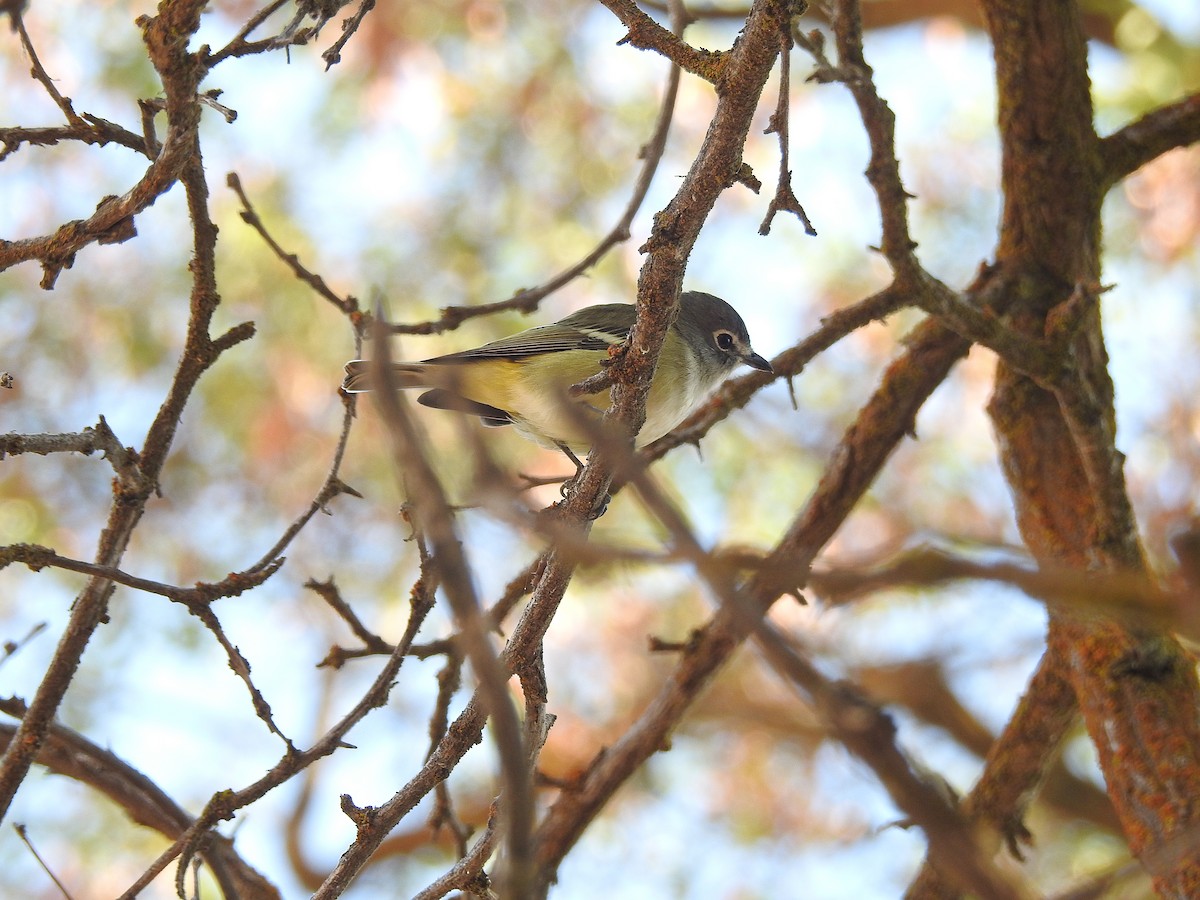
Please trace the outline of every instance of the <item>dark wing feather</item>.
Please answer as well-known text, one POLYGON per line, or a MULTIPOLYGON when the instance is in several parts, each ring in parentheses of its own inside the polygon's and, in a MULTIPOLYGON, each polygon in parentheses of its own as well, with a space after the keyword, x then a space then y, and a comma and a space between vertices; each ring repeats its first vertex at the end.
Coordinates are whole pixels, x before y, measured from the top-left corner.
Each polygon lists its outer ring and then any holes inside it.
POLYGON ((442 389, 432 389, 420 395, 417 402, 431 408, 450 410, 478 416, 485 425, 493 427, 511 424, 513 418, 506 412, 498 408, 462 397, 448 390, 442 389))
POLYGON ((603 304, 583 309, 555 323, 536 327, 484 345, 478 348, 428 359, 422 362, 433 364, 458 364, 485 359, 505 359, 515 361, 546 353, 574 350, 604 350, 623 341, 632 327, 635 317, 635 307, 630 304, 603 304))

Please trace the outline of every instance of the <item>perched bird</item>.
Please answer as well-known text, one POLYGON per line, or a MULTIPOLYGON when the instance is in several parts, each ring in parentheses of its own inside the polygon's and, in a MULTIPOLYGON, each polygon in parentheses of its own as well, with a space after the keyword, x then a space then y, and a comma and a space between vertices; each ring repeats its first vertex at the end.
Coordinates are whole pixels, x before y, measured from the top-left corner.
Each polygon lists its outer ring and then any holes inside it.
MULTIPOLYGON (((416 362, 394 363, 392 369, 396 388, 427 388, 418 400, 422 405, 476 415, 488 426, 512 425, 519 434, 541 445, 562 450, 578 464, 576 453, 586 453, 591 443, 586 431, 563 410, 569 387, 599 372, 610 348, 623 343, 635 321, 634 304, 603 304, 584 308, 555 323, 538 326, 470 350, 416 362)), ((681 294, 677 318, 667 331, 647 400, 646 420, 635 441, 641 447, 666 434, 698 407, 721 381, 741 363, 771 373, 771 363, 753 351, 743 319, 729 303, 708 293, 692 291, 681 294)), ((346 365, 345 391, 355 393, 373 389, 371 362, 355 359, 346 365)), ((609 407, 610 397, 606 391, 579 401, 598 413, 609 407)))

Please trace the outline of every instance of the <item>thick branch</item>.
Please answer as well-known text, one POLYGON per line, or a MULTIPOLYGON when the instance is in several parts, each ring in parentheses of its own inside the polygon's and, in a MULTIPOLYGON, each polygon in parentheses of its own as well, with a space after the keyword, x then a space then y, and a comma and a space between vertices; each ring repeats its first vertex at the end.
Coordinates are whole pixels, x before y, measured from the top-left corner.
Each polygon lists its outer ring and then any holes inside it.
MULTIPOLYGON (((1012 313, 1013 326, 1034 339, 1060 330, 1056 312, 1073 286, 1099 284, 1100 204, 1113 178, 1145 153, 1131 132, 1104 151, 1094 132, 1085 41, 1077 3, 985 0, 983 7, 994 45, 999 93, 1004 206, 998 259, 1025 275, 1026 284, 1012 313)), ((1195 714, 1200 698, 1193 663, 1174 641, 1158 629, 1127 624, 1089 611, 1087 615, 1052 615, 1047 646, 1073 685, 1111 795, 1132 849, 1154 879, 1156 890, 1168 896, 1194 896, 1200 887, 1200 856, 1191 840, 1200 822, 1193 798, 1200 794, 1200 727, 1195 714)), ((1070 321, 1064 346, 1068 373, 1050 393, 1004 363, 998 368, 995 393, 989 406, 1022 537, 1035 558, 1090 570, 1143 572, 1146 568, 1116 446, 1111 382, 1099 317, 1094 307, 1076 303, 1084 309, 1070 321)))
POLYGON ((1107 189, 1165 152, 1200 141, 1200 93, 1194 93, 1176 102, 1155 109, 1100 141, 1100 147, 1103 183, 1107 189))
MULTIPOLYGON (((1019 856, 1019 845, 1030 837, 1023 824, 1024 815, 1056 754, 1047 751, 1059 746, 1076 716, 1077 705, 1064 662, 1049 652, 1043 657, 1014 714, 988 752, 982 776, 961 805, 962 812, 970 822, 989 825, 992 845, 998 848, 1003 841, 1013 854, 1019 856)), ((954 900, 963 894, 944 872, 928 859, 905 895, 906 900, 954 900)), ((981 839, 990 834, 981 830, 981 839)))

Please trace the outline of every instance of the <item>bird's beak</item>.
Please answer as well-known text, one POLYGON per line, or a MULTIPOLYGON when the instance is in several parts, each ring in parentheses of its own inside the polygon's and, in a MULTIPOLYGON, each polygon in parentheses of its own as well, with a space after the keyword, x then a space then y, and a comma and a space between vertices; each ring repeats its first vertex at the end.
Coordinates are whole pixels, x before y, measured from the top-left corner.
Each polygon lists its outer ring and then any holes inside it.
POLYGON ((770 362, 760 355, 753 352, 743 357, 742 361, 753 368, 761 371, 773 374, 773 369, 770 362))

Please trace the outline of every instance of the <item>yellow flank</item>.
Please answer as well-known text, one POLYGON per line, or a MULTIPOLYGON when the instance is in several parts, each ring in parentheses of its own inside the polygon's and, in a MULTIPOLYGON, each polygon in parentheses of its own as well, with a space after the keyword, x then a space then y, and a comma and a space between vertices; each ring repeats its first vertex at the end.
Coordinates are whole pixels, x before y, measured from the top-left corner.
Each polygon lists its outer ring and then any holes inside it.
MULTIPOLYGON (((584 431, 574 426, 561 407, 571 386, 598 372, 608 352, 591 350, 572 350, 540 354, 517 361, 501 359, 477 360, 467 365, 420 365, 420 380, 430 387, 442 387, 468 399, 512 413, 516 430, 537 443, 553 449, 559 441, 584 454, 592 444, 584 431)), ((636 441, 642 447, 674 428, 697 402, 703 387, 675 331, 669 331, 647 401, 647 419, 636 441)), ((598 415, 607 409, 611 400, 608 390, 575 400, 598 415)))

